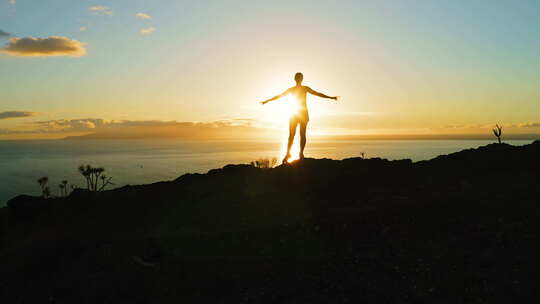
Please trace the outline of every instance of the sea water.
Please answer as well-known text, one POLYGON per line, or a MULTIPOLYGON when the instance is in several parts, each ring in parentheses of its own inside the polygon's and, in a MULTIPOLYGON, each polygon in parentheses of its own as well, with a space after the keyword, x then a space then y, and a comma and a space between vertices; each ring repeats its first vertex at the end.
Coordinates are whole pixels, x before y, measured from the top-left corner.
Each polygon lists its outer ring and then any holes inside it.
MULTIPOLYGON (((213 168, 220 168, 227 164, 242 164, 260 158, 275 157, 282 158, 283 144, 279 142, 247 141, 190 141, 166 139, 164 140, 42 140, 20 141, 0 141, 0 208, 9 199, 19 194, 38 195, 40 191, 37 179, 43 176, 49 177, 49 182, 53 195, 58 195, 60 181, 66 180, 71 184, 81 187, 85 185, 84 179, 76 169, 82 164, 106 168, 106 175, 112 177, 113 187, 141 184, 172 180, 186 173, 204 173, 213 168)), ((391 159, 409 158, 415 161, 424 160, 469 148, 474 148, 494 142, 489 140, 314 140, 309 142, 305 152, 306 157, 340 159, 359 156, 363 153, 366 158, 377 157, 391 159)), ((525 145, 533 140, 515 140, 507 142, 514 145, 525 145)))

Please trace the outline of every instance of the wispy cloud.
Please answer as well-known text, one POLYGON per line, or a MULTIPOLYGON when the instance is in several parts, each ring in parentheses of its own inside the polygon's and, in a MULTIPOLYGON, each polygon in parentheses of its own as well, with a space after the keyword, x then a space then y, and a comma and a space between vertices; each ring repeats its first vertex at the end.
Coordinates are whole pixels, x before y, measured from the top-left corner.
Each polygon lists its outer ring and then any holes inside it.
POLYGON ((11 38, 6 46, 0 49, 0 53, 4 53, 12 56, 25 57, 48 56, 66 56, 77 57, 84 56, 86 52, 85 44, 77 40, 73 40, 65 37, 55 36, 44 38, 35 38, 31 37, 19 38, 11 38))
POLYGON ((113 13, 112 9, 106 6, 98 5, 90 7, 88 9, 91 13, 99 15, 105 15, 112 16, 113 14, 113 13))
POLYGON ((138 18, 145 20, 145 19, 148 20, 146 19, 151 19, 153 18, 149 15, 145 13, 140 12, 135 15, 138 18))
POLYGON ((140 30, 140 34, 143 35, 149 35, 156 31, 156 28, 154 27, 150 27, 148 28, 144 28, 140 30))
POLYGON ((16 5, 16 0, 8 0, 8 3, 12 5, 16 5))
POLYGON ((243 119, 234 119, 210 122, 185 122, 150 120, 106 120, 99 118, 85 118, 81 119, 65 119, 41 121, 33 121, 17 128, 9 129, 0 129, 0 135, 5 136, 12 136, 23 135, 27 137, 48 137, 52 136, 58 138, 69 136, 85 136, 82 138, 154 138, 158 137, 165 138, 180 138, 199 139, 204 140, 210 138, 237 138, 269 136, 268 130, 263 129, 253 126, 249 120, 243 119))
POLYGON ((446 125, 442 127, 442 129, 455 130, 465 130, 470 129, 474 130, 483 129, 488 129, 492 126, 491 125, 483 124, 459 124, 457 125, 446 125))
POLYGON ((79 31, 85 31, 89 28, 86 26, 81 26, 79 29, 79 31))
POLYGON ((75 131, 85 131, 94 130, 97 128, 101 128, 105 126, 109 123, 102 119, 86 118, 87 119, 57 120, 53 120, 33 122, 31 123, 36 126, 43 132, 52 132, 75 131))
POLYGON ((10 36, 10 34, 0 29, 0 37, 5 37, 10 36))
POLYGON ((55 131, 63 130, 64 131, 88 131, 112 129, 132 127, 167 127, 174 126, 189 127, 194 126, 215 127, 215 128, 223 126, 245 126, 250 125, 250 120, 244 119, 230 119, 204 123, 150 120, 106 120, 99 118, 85 118, 81 119, 72 119, 68 120, 64 119, 57 120, 37 121, 30 123, 44 130, 55 131))
POLYGON ((526 123, 521 123, 516 125, 516 127, 525 128, 540 128, 540 122, 528 122, 526 123))
POLYGON ((323 115, 330 116, 352 116, 350 117, 359 116, 372 116, 377 114, 374 112, 363 112, 357 111, 359 112, 332 112, 326 113, 323 115))
POLYGON ((6 119, 15 118, 29 117, 34 115, 36 113, 25 111, 7 111, 5 112, 0 112, 0 120, 6 119))
MULTIPOLYGON (((155 32, 157 28, 153 27, 146 27, 148 28, 143 28, 138 32, 142 35, 149 35, 155 32)), ((135 16, 140 19, 143 20, 149 20, 153 18, 149 15, 145 13, 140 12, 135 15, 135 16)))
POLYGON ((22 134, 39 137, 43 135, 59 137, 73 135, 79 136, 84 134, 84 138, 153 138, 157 137, 168 138, 185 138, 196 139, 221 138, 233 138, 250 136, 259 137, 263 135, 264 130, 254 127, 250 122, 243 119, 235 120, 237 119, 209 122, 193 122, 159 121, 150 120, 134 121, 127 120, 117 121, 109 121, 98 118, 83 118, 85 119, 53 120, 31 122, 27 124, 22 128, 12 129, 0 129, 0 135, 8 136, 22 134))
MULTIPOLYGON (((491 124, 475 124, 453 125, 447 125, 441 128, 443 130, 491 130, 495 125, 495 123, 491 124)), ((522 123, 501 123, 497 124, 504 128, 511 129, 519 129, 526 128, 524 129, 531 128, 540 128, 540 122, 524 122, 522 123)))

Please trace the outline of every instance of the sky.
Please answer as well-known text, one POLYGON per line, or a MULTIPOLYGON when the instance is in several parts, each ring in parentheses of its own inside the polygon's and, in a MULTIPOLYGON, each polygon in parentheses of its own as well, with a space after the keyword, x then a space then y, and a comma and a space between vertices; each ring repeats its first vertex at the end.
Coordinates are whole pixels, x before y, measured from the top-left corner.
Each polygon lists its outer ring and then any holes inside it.
POLYGON ((331 135, 418 134, 488 134, 496 123, 504 126, 506 132, 517 134, 540 134, 540 1, 472 0, 314 1, 284 1, 76 0, 0 0, 0 139, 26 138, 56 138, 72 135, 121 130, 173 133, 209 135, 205 130, 215 128, 239 134, 250 128, 269 130, 286 126, 287 100, 278 100, 262 107, 258 102, 280 93, 294 84, 295 72, 303 72, 306 85, 325 94, 342 97, 336 102, 311 96, 309 100, 311 134, 331 135))

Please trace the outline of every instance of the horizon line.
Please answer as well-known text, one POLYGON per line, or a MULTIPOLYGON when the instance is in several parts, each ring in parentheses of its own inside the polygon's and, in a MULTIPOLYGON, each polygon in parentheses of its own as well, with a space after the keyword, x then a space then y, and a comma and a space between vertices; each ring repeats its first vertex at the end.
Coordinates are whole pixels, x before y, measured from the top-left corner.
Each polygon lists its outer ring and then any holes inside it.
MULTIPOLYGON (((353 134, 345 135, 341 134, 331 135, 310 135, 315 140, 404 140, 496 140, 493 135, 485 134, 475 133, 473 134, 353 134)), ((124 136, 105 137, 93 136, 86 136, 95 134, 75 136, 69 136, 54 138, 0 138, 0 141, 32 141, 75 140, 147 140, 151 139, 172 140, 187 140, 191 141, 212 140, 217 140, 221 141, 226 140, 236 141, 240 139, 244 139, 248 141, 260 141, 260 139, 239 138, 234 136, 229 136, 205 138, 199 138, 176 136, 151 137, 143 136, 138 137, 124 136)), ((540 140, 540 133, 510 133, 503 137, 503 140, 540 140)))

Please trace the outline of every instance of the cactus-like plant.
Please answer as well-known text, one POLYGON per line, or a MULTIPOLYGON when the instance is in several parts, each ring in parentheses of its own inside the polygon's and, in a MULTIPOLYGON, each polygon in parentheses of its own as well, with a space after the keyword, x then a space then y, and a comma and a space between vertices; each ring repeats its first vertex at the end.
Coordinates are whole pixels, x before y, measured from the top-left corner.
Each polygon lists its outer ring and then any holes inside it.
POLYGON ((89 165, 82 165, 77 169, 83 176, 86 180, 87 185, 87 189, 91 191, 100 191, 104 190, 106 186, 114 184, 109 181, 113 178, 111 177, 107 177, 103 174, 106 170, 103 168, 95 168, 89 165), (101 186, 99 183, 101 180, 101 186))
POLYGON ((39 184, 41 188, 43 198, 49 198, 51 194, 50 189, 48 186, 48 182, 49 180, 47 176, 40 177, 37 181, 39 184))
POLYGON ((42 193, 44 198, 50 198, 51 196, 51 191, 49 186, 47 186, 43 189, 42 193))
POLYGON ((68 194, 68 182, 67 180, 63 180, 59 185, 60 191, 60 195, 66 197, 68 194))
POLYGON ((104 175, 103 175, 99 178, 101 178, 102 184, 98 191, 102 191, 109 185, 114 185, 111 181, 112 177, 108 177, 104 175))
POLYGON ((80 172, 81 174, 85 178, 87 185, 87 189, 90 189, 90 169, 91 169, 90 165, 82 165, 78 167, 79 174, 80 172))
POLYGON ((501 137, 502 133, 502 126, 500 126, 497 124, 496 124, 494 129, 492 130, 494 135, 497 137, 499 145, 500 144, 502 143, 501 137))

